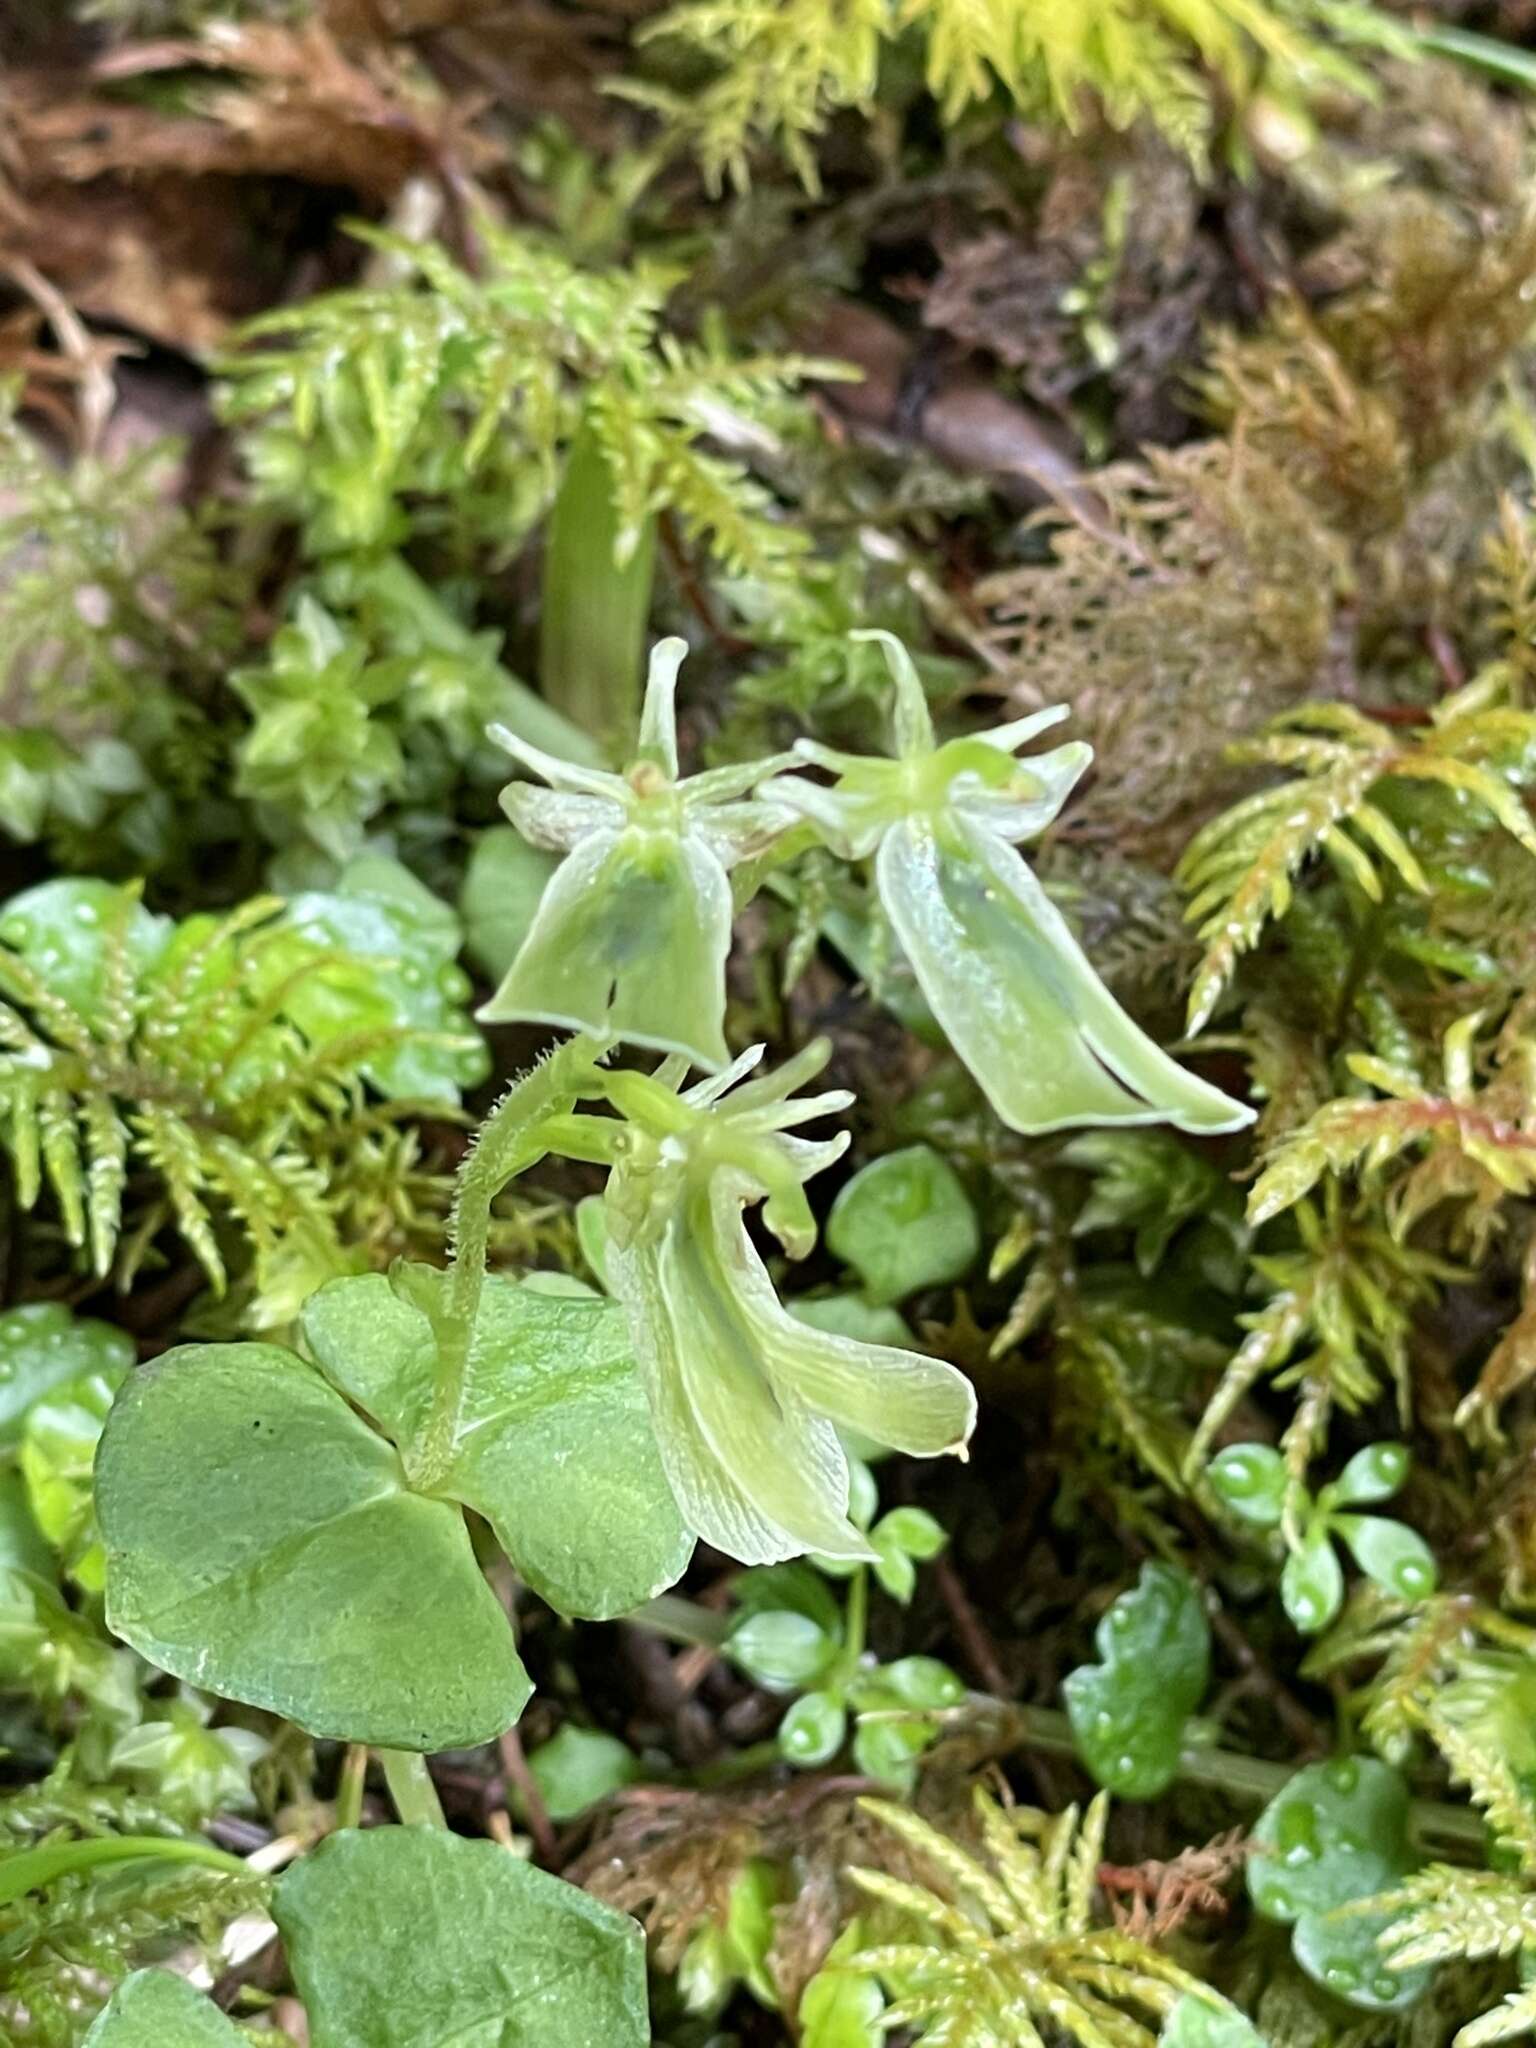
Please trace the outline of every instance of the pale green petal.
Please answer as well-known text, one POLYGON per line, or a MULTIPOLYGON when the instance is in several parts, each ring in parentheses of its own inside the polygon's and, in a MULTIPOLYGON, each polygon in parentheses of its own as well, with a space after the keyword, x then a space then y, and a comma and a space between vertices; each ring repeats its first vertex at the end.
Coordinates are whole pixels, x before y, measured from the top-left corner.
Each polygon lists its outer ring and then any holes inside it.
POLYGON ((983 788, 970 776, 958 777, 951 791, 952 806, 1004 841, 1016 842, 1037 838, 1056 817, 1076 784, 1093 760, 1093 750, 1086 742, 1072 742, 1017 763, 1013 787, 995 790, 983 788))
POLYGON ((478 1014, 482 1020, 542 1022, 685 1055, 706 1069, 723 1065, 728 1056, 722 1029, 732 907, 729 881, 717 858, 695 838, 633 829, 591 837, 571 851, 547 885, 531 928, 499 990, 478 1014))
POLYGON ((744 1564, 771 1563, 812 1551, 836 1557, 867 1558, 870 1548, 847 1516, 849 1480, 845 1453, 831 1423, 812 1414, 797 1398, 779 1399, 770 1385, 750 1321, 726 1285, 712 1246, 696 1237, 697 1204, 673 1217, 659 1244, 631 1250, 609 1241, 609 1280, 626 1313, 635 1352, 645 1379, 662 1463, 686 1524, 701 1538, 744 1564))
POLYGON ((553 851, 567 851, 594 832, 617 833, 627 821, 624 807, 609 798, 552 790, 521 781, 508 786, 501 792, 500 805, 521 836, 532 846, 553 851))
POLYGON ((688 651, 687 643, 681 637, 671 636, 657 643, 651 653, 639 730, 637 759, 651 761, 662 769, 669 781, 676 782, 678 775, 678 757, 674 703, 678 671, 688 651))
POLYGON ((875 628, 856 631, 849 636, 853 642, 877 642, 884 655, 894 683, 893 729, 897 755, 908 757, 931 753, 935 745, 934 729, 924 690, 914 662, 904 643, 888 630, 875 628))
POLYGON ((608 771, 584 767, 550 754, 524 741, 500 724, 492 724, 487 729, 488 737, 554 789, 571 794, 584 794, 623 804, 631 793, 623 777, 608 771))
POLYGON ((963 817, 952 816, 942 843, 920 817, 904 820, 887 833, 876 864, 881 898, 921 986, 952 1044, 1006 1124, 1022 1132, 1043 1132, 1082 1124, 1171 1122, 1190 1131, 1229 1131, 1251 1121, 1252 1112, 1182 1069, 1128 1018, 1099 980, 1062 917, 1016 851, 963 817))
MULTIPOLYGON (((872 1344, 813 1328, 790 1316, 780 1303, 771 1280, 747 1234, 738 1223, 733 1270, 736 1295, 746 1311, 776 1385, 793 1390, 812 1410, 889 1448, 922 1457, 961 1451, 975 1425, 977 1403, 970 1382, 950 1364, 900 1348, 872 1344)), ((727 1190, 716 1193, 717 1208, 730 1200, 727 1190)), ((723 1238, 728 1219, 721 1215, 717 1226, 723 1238)))
POLYGON ((862 859, 874 851, 891 818, 890 800, 884 795, 830 788, 796 775, 778 775, 758 785, 759 796, 813 823, 829 847, 843 860, 862 859))

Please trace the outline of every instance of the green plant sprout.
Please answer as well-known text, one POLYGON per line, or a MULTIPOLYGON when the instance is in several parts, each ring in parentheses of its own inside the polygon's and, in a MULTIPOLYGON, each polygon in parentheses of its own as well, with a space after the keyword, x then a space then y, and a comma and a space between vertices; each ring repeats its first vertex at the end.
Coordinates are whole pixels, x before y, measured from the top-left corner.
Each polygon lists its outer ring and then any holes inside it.
POLYGON ((879 1495, 868 1467, 852 1459, 850 1517, 869 1537, 873 1564, 825 1557, 746 1571, 732 1586, 739 1614, 724 1642, 727 1656, 770 1692, 796 1694, 775 1735, 779 1754, 796 1768, 811 1769, 827 1763, 843 1750, 852 1726, 851 1754, 856 1768, 902 1792, 914 1784, 917 1759, 941 1734, 944 1714, 965 1700, 965 1685, 949 1667, 931 1656, 910 1656, 880 1665, 866 1645, 870 1578, 901 1604, 911 1601, 918 1564, 939 1555, 945 1542, 942 1528, 920 1508, 898 1507, 875 1519, 879 1495), (825 1577, 848 1579, 847 1607, 840 1608, 824 1582, 825 1577))
POLYGON ((1336 1618, 1343 1600, 1344 1576, 1333 1543, 1341 1541, 1370 1580, 1396 1599, 1419 1602, 1434 1593, 1438 1576, 1432 1551, 1416 1531, 1390 1518, 1349 1512, 1354 1508, 1390 1498, 1404 1484, 1411 1460, 1403 1445, 1378 1442, 1353 1455, 1337 1479, 1324 1486, 1315 1497, 1292 1478, 1280 1453, 1262 1444, 1240 1444, 1224 1449, 1209 1466, 1210 1485, 1234 1514, 1261 1528, 1284 1528, 1288 1553, 1281 1579, 1281 1599, 1290 1618, 1302 1633, 1318 1634, 1336 1618))
POLYGON ((1045 1132, 1089 1123, 1133 1125, 1167 1120, 1191 1132, 1229 1132, 1251 1122, 1253 1112, 1182 1069, 1126 1016, 1097 977, 1060 912, 1014 848, 1046 830, 1089 763, 1092 749, 1077 741, 1019 762, 1016 749, 1067 715, 1062 707, 1043 711, 983 733, 938 744, 918 673, 906 649, 888 633, 854 635, 881 644, 894 682, 894 760, 849 756, 802 739, 795 752, 839 777, 831 790, 799 776, 774 775, 760 786, 759 795, 792 808, 845 860, 874 857, 881 904, 949 1041, 1004 1122, 1020 1132, 1045 1132))

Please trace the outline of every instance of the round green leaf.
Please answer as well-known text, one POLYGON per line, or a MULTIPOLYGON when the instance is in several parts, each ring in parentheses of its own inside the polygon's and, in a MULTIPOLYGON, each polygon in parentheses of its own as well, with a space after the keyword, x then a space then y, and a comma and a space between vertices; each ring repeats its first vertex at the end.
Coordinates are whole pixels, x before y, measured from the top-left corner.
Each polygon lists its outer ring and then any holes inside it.
POLYGON ((605 1732, 565 1724, 556 1735, 529 1754, 528 1765, 551 1819, 561 1822, 574 1819, 611 1794, 642 1776, 639 1760, 624 1742, 605 1732))
POLYGON ((1319 1523, 1309 1531, 1300 1550, 1288 1554, 1281 1576, 1281 1600, 1293 1624, 1303 1633, 1315 1634, 1327 1627, 1337 1614, 1342 1603, 1344 1585, 1342 1568, 1334 1551, 1326 1525, 1319 1523))
POLYGON ((934 1740, 938 1731, 934 1724, 925 1720, 872 1718, 859 1721, 853 1741, 853 1759, 858 1769, 867 1775, 878 1778, 899 1791, 908 1791, 915 1779, 915 1761, 934 1740))
POLYGON ((801 1768, 812 1768, 829 1762, 842 1747, 846 1737, 847 1717, 843 1702, 834 1692, 816 1691, 805 1694, 791 1705, 779 1727, 778 1736, 780 1750, 787 1760, 801 1768))
POLYGON ((1101 1662, 1076 1668, 1063 1683, 1063 1695, 1080 1755, 1098 1783, 1125 1798, 1152 1798, 1164 1790, 1176 1774, 1186 1720, 1199 1704, 1209 1677, 1209 1630, 1198 1588, 1186 1573, 1172 1566, 1154 1562, 1143 1567, 1136 1587, 1121 1595, 1102 1618, 1094 1638, 1101 1662))
POLYGON ((1260 1816, 1252 1835, 1257 1850, 1247 1865, 1248 1888, 1256 1909, 1270 1919, 1294 1923, 1293 1950, 1304 1971, 1351 2004, 1369 2010, 1396 2010, 1413 2002, 1428 1981, 1428 1970, 1388 1970, 1377 1943, 1388 1918, 1338 1910, 1395 1888, 1417 1865, 1408 1838, 1409 1791, 1397 1771, 1376 1759, 1362 1757, 1309 1766, 1297 1772, 1260 1816))
POLYGON ((1213 1993, 1207 1996, 1187 1993, 1173 2007, 1160 2037, 1160 2048, 1265 2048, 1263 2038, 1249 2020, 1233 2006, 1213 1993))
POLYGON ((1207 1475, 1215 1492, 1233 1512, 1249 1522, 1266 1527, 1277 1526, 1281 1520, 1288 1477, 1283 1459, 1272 1447, 1259 1444, 1240 1444, 1224 1449, 1210 1464, 1207 1475))
POLYGON ((246 2038, 208 1998, 194 1989, 186 1980, 162 1969, 142 1969, 125 1978, 84 2037, 84 2048, 239 2048, 246 2038))
MULTIPOLYGON (((789 1313, 797 1320, 829 1334, 849 1337, 861 1342, 910 1349, 914 1342, 912 1333, 899 1311, 889 1305, 877 1306, 856 1290, 821 1295, 797 1297, 786 1304, 789 1313)), ((851 1432, 844 1432, 851 1448, 863 1459, 884 1455, 884 1446, 857 1445, 851 1432)))
POLYGON ((362 856, 347 865, 331 891, 307 891, 291 900, 284 922, 311 944, 345 953, 351 972, 307 976, 297 983, 286 1008, 313 1044, 383 1028, 413 1036, 380 1052, 362 1068, 368 1079, 389 1098, 458 1103, 461 1089, 483 1080, 489 1069, 488 1051, 462 1005, 471 992, 470 979, 456 963, 462 933, 455 913, 398 862, 385 856, 362 856))
MULTIPOLYGON (((523 1577, 560 1613, 602 1619, 629 1611, 679 1579, 693 1550, 662 1470, 644 1392, 619 1308, 596 1296, 553 1295, 502 1275, 485 1282, 469 1356, 466 1387, 452 1462, 436 1489, 483 1514, 523 1577)), ((414 1266, 394 1286, 381 1275, 354 1276, 327 1283, 305 1306, 301 1327, 325 1377, 377 1422, 408 1457, 426 1418, 436 1353, 432 1324, 407 1293, 432 1306, 446 1276, 414 1266)))
POLYGON ((417 1751, 469 1746, 493 1738, 516 1720, 531 1690, 501 1607, 480 1573, 458 1508, 410 1492, 398 1456, 312 1367, 276 1345, 182 1346, 131 1376, 107 1422, 97 1459, 98 1510, 108 1557, 107 1611, 113 1631, 162 1669, 221 1694, 280 1714, 316 1735, 417 1751))
POLYGON ((732 1659, 757 1683, 773 1691, 790 1691, 811 1685, 824 1673, 837 1653, 837 1643, 807 1615, 785 1610, 766 1610, 750 1614, 734 1629, 726 1645, 732 1659))
POLYGON ((1417 1532, 1396 1520, 1375 1516, 1335 1516, 1331 1524, 1368 1577, 1389 1594, 1408 1600, 1420 1600, 1433 1593, 1437 1582, 1437 1565, 1430 1547, 1417 1532))
POLYGON ((1365 1505, 1385 1500, 1398 1491, 1407 1475, 1411 1460, 1409 1450, 1398 1442, 1381 1442, 1366 1447, 1351 1457, 1339 1477, 1328 1490, 1334 1502, 1342 1506, 1365 1505))
POLYGON ((0 1312, 0 1450, 19 1442, 28 1408, 54 1386, 93 1373, 122 1373, 133 1365, 137 1351, 127 1334, 100 1320, 73 1316, 67 1308, 55 1303, 34 1303, 0 1312))
POLYGON ((133 976, 144 973, 162 953, 174 930, 173 920, 148 913, 130 892, 108 882, 88 877, 49 880, 10 899, 0 920, 0 943, 17 955, 45 986, 91 1025, 100 1023, 108 982, 109 946, 123 943, 133 976))
POLYGON ((965 1697, 965 1685, 947 1665, 931 1657, 915 1655, 902 1658, 880 1667, 874 1675, 876 1683, 889 1693, 893 1702, 924 1710, 940 1710, 958 1705, 965 1697))
POLYGON ((830 1250, 859 1274, 869 1298, 877 1304, 893 1303, 921 1289, 959 1279, 972 1267, 981 1245, 975 1211, 956 1174, 942 1155, 920 1144, 880 1157, 859 1171, 838 1194, 828 1218, 826 1237, 830 1250))
POLYGON ((644 2048, 649 2039, 643 1933, 635 1922, 485 1840, 470 1840, 433 1828, 385 1827, 336 1833, 285 1874, 276 1887, 273 1908, 317 2048, 549 2048, 644 2048))

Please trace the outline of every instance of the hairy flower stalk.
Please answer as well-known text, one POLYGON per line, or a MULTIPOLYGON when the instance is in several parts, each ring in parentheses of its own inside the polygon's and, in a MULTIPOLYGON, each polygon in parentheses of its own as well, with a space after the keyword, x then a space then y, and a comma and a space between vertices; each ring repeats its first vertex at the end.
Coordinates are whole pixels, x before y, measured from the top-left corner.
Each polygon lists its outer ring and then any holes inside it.
POLYGON ((743 1563, 767 1563, 809 1552, 854 1560, 873 1554, 848 1515, 849 1473, 838 1424, 911 1455, 962 1454, 975 1420, 975 1396, 963 1375, 941 1360, 810 1329, 786 1313, 745 1227, 744 1210, 761 1201, 766 1225, 791 1258, 810 1251, 816 1231, 803 1183, 842 1155, 848 1134, 820 1142, 788 1135, 794 1126, 846 1108, 853 1098, 841 1090, 793 1101, 793 1091, 823 1068, 831 1048, 820 1040, 772 1075, 745 1081, 764 1051, 756 1046, 720 1074, 680 1093, 683 1060, 668 1060, 656 1074, 605 1073, 602 1090, 623 1121, 577 1114, 554 1119, 544 1128, 551 1150, 607 1163, 608 1276, 626 1314, 648 1393, 664 1469, 685 1520, 697 1535, 743 1563))
POLYGON ((874 857, 879 896, 930 1007, 998 1115, 1013 1129, 1031 1134, 1079 1125, 1169 1122, 1192 1132, 1230 1131, 1252 1121, 1252 1111, 1182 1069, 1124 1013, 1096 974, 1065 921, 1015 847, 1046 829, 1091 760, 1091 748, 1077 741, 1019 762, 1015 750, 1067 714, 1055 707, 977 735, 938 744, 919 679, 906 649, 888 633, 856 635, 881 642, 895 679, 895 759, 849 756, 801 739, 795 752, 839 776, 833 787, 779 774, 759 785, 759 796, 809 819, 841 858, 874 857))
POLYGON ((542 753, 499 726, 491 736, 550 786, 511 785, 502 801, 516 828, 534 845, 567 853, 543 895, 537 916, 502 985, 479 1014, 484 1021, 539 1021, 678 1054, 713 1072, 729 1058, 722 1027, 732 910, 729 868, 761 851, 793 820, 776 804, 742 800, 777 762, 756 762, 679 779, 674 706, 675 683, 686 643, 673 637, 653 649, 636 758, 623 775, 583 768, 542 753))

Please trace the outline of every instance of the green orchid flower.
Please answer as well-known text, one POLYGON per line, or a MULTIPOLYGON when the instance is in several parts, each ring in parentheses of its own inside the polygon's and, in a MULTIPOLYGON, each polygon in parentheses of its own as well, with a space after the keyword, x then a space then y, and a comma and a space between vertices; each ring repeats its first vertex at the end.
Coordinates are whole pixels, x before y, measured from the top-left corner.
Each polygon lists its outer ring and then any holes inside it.
POLYGON ((685 1061, 670 1059, 653 1075, 604 1072, 603 1092, 622 1120, 576 1113, 551 1119, 541 1133, 553 1151, 610 1165, 606 1196, 608 1281, 624 1310, 649 1397, 663 1466, 684 1519, 697 1535, 742 1563, 770 1563, 810 1552, 833 1558, 872 1560, 870 1541, 849 1516, 850 1473, 838 1426, 915 1456, 962 1453, 975 1421, 975 1397, 964 1375, 940 1360, 811 1328, 786 1312, 745 1226, 743 1211, 761 1201, 765 1224, 791 1258, 804 1257, 817 1235, 804 1183, 842 1155, 848 1134, 819 1142, 788 1135, 793 1127, 847 1107, 853 1098, 842 1089, 795 1101, 794 1091, 823 1068, 831 1048, 819 1040, 771 1076, 745 1080, 764 1052, 754 1047, 721 1073, 679 1093, 685 1061))
POLYGON ((1091 747, 1076 741, 1018 762, 1016 750, 1068 714, 1060 706, 939 746, 915 667, 903 645, 887 632, 854 635, 882 643, 895 682, 895 759, 850 756, 801 739, 795 753, 839 777, 834 787, 779 774, 759 786, 758 795, 811 821, 834 852, 847 860, 873 856, 880 900, 931 1007, 956 1051, 1004 1122, 1019 1132, 1038 1133, 1084 1124, 1138 1124, 1167 1120, 1190 1132, 1227 1132, 1251 1121, 1252 1111, 1182 1069, 1125 1014, 1099 979, 1066 922, 1017 851, 1015 843, 1037 836, 1052 821, 1092 758, 1091 747))
POLYGON ((535 918, 501 986, 479 1013, 483 1021, 538 1021, 684 1056, 712 1072, 729 1058, 723 1031, 726 962, 733 914, 729 869, 765 849, 793 817, 774 802, 742 800, 775 762, 742 763, 679 780, 674 706, 675 679, 687 645, 675 637, 659 642, 652 655, 635 761, 621 775, 587 768, 547 755, 498 725, 490 736, 550 786, 515 783, 502 794, 503 807, 530 844, 567 855, 545 889, 535 918))

